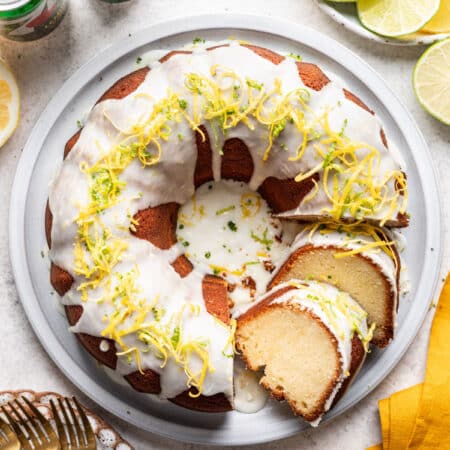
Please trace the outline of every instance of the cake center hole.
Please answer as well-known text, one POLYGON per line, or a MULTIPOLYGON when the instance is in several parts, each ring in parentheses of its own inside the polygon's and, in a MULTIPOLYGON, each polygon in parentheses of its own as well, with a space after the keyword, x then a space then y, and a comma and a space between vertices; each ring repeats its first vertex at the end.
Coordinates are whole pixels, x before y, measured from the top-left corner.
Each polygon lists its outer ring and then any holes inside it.
POLYGON ((177 227, 177 238, 185 254, 196 267, 205 272, 220 276, 228 281, 230 297, 235 304, 247 303, 264 292, 276 266, 287 257, 294 234, 283 222, 273 216, 268 204, 257 192, 250 190, 246 183, 226 180, 206 183, 197 189, 193 198, 180 208, 177 227))

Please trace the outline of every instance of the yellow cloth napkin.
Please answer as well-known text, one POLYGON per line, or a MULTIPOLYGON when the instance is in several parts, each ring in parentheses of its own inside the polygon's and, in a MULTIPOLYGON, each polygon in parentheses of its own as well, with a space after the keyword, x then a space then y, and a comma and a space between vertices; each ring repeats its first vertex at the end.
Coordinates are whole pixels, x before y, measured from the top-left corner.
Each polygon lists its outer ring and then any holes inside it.
POLYGON ((366 450, 417 450, 450 449, 450 275, 448 275, 442 291, 433 322, 430 338, 425 379, 423 383, 395 393, 390 397, 379 402, 379 410, 381 423, 383 443, 372 447, 366 450))

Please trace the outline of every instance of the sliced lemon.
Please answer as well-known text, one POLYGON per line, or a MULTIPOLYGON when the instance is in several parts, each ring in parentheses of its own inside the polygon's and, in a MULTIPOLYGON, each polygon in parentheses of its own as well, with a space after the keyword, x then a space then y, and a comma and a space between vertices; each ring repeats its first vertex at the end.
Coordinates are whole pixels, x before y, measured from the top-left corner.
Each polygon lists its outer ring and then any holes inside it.
POLYGON ((374 32, 381 35, 391 37, 396 37, 416 32, 422 28, 437 12, 440 4, 440 0, 358 0, 357 5, 358 15, 361 22, 365 27, 374 32))
POLYGON ((420 58, 416 64, 413 75, 413 80, 414 90, 417 97, 422 106, 433 116, 445 124, 450 125, 450 38, 438 42, 428 48, 420 58))
POLYGON ((19 120, 20 100, 19 92, 17 84, 13 74, 4 60, 0 58, 0 148, 6 142, 16 129, 19 120))
POLYGON ((441 0, 440 8, 434 17, 423 27, 422 31, 430 33, 443 33, 450 32, 450 0, 441 0))

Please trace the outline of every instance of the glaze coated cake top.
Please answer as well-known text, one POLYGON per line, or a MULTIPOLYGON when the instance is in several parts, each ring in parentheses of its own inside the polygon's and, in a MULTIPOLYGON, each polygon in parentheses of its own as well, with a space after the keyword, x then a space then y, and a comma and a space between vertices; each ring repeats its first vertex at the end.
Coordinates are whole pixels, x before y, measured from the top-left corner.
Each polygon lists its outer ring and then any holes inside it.
MULTIPOLYGON (((74 282, 62 301, 66 305, 81 305, 84 311, 72 331, 114 340, 118 348, 117 370, 124 375, 147 369, 160 375, 161 395, 169 399, 193 387, 192 395, 210 396, 221 392, 232 398, 234 320, 220 320, 209 313, 203 299, 203 278, 212 271, 200 265, 181 278, 171 265, 187 251, 180 241, 164 249, 134 234, 140 225, 135 215, 146 209, 175 204, 182 205, 192 198, 196 188, 195 177, 199 140, 210 140, 213 180, 219 181, 224 170, 222 157, 227 143, 235 139, 244 143, 251 158, 249 174, 244 180, 252 191, 266 192, 262 188, 268 180, 290 180, 308 187, 300 202, 282 211, 283 215, 311 220, 326 216, 339 220, 367 220, 393 225, 401 224, 406 205, 406 182, 400 160, 393 146, 388 150, 379 119, 356 101, 339 81, 331 81, 315 66, 303 62, 304 77, 320 73, 318 82, 302 79, 298 62, 288 57, 272 61, 235 41, 226 46, 176 54, 152 67, 141 84, 125 98, 103 100, 93 108, 78 138, 51 187, 49 205, 53 215, 50 255, 53 263, 72 276, 74 282)), ((232 170, 245 169, 238 159, 232 170)))

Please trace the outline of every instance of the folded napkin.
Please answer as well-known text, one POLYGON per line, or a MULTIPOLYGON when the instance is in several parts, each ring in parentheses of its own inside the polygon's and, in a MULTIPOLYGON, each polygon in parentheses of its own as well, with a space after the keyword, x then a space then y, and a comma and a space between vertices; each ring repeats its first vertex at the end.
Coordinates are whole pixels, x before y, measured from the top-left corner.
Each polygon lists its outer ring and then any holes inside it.
POLYGON ((390 397, 379 402, 379 410, 381 422, 383 443, 366 450, 415 450, 450 449, 450 273, 445 283, 441 294, 432 326, 429 345, 425 382, 396 393, 390 397))

